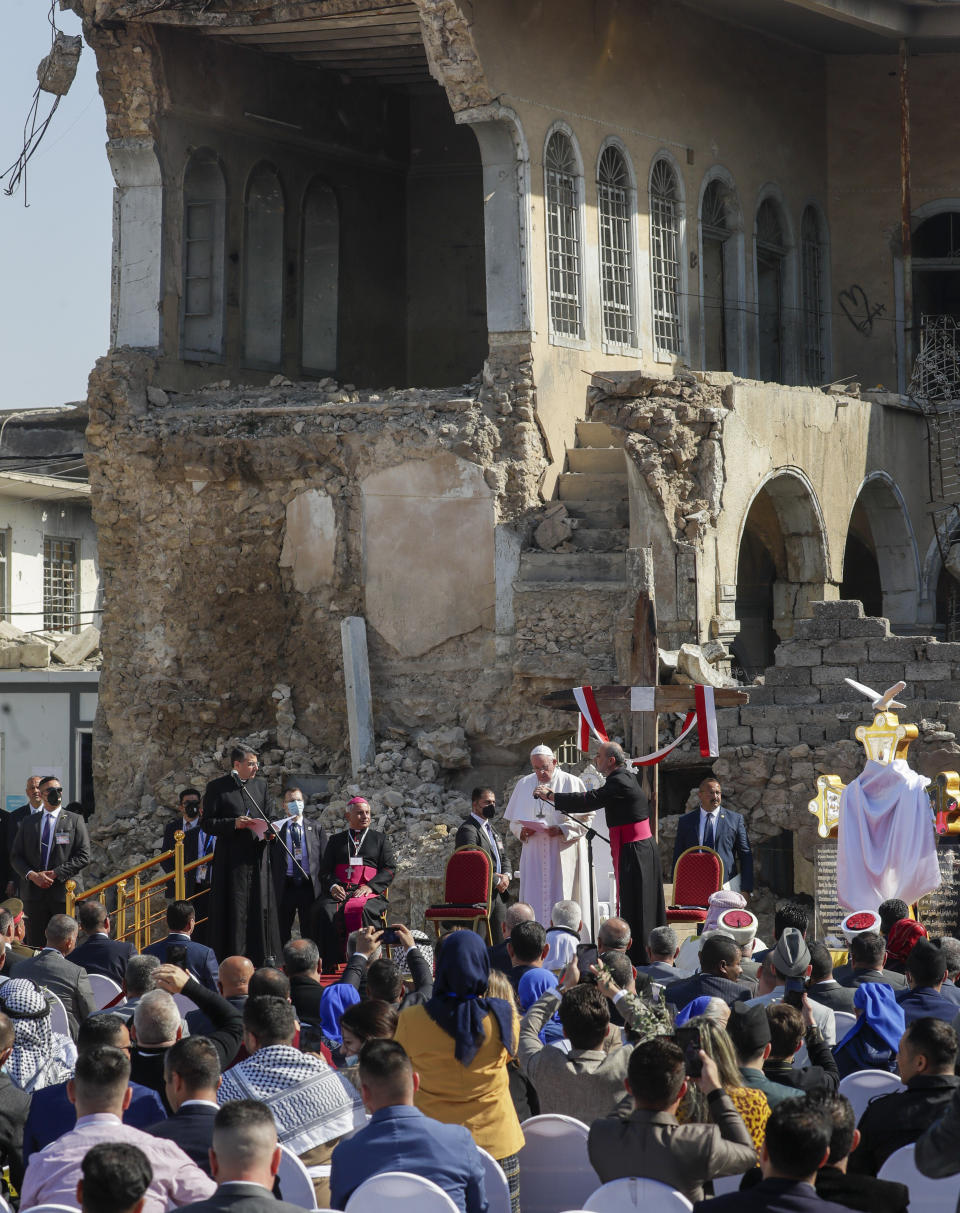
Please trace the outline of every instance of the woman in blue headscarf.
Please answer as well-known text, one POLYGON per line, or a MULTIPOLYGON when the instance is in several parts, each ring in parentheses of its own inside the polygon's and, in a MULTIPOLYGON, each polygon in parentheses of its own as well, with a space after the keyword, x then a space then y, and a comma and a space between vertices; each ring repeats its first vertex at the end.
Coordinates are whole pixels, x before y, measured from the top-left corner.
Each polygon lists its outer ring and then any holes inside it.
POLYGON ((416 1106, 427 1115, 445 1123, 464 1125, 470 1130, 476 1144, 489 1152, 502 1166, 510 1187, 512 1213, 519 1213, 519 1151, 525 1142, 510 1094, 506 1064, 516 1054, 520 1023, 513 1007, 503 999, 485 997, 489 974, 489 951, 479 935, 469 930, 457 930, 446 936, 439 946, 433 995, 427 1003, 408 1007, 400 1013, 395 1039, 403 1046, 420 1078, 420 1087, 415 1097, 416 1106))
POLYGON ((340 1022, 342 1014, 348 1007, 360 1002, 360 996, 356 988, 351 985, 342 982, 327 987, 322 996, 320 1003, 320 1024, 323 1043, 329 1048, 336 1064, 340 1065, 342 1038, 340 1022))
MULTIPOLYGON (((552 972, 544 968, 533 968, 524 973, 518 984, 517 993, 520 1005, 524 1013, 548 990, 555 988, 558 984, 558 979, 552 972)), ((563 1030, 559 1019, 559 1015, 555 1012, 545 1025, 539 1034, 540 1042, 546 1045, 563 1039, 563 1030)))
POLYGON ((856 1023, 833 1049, 841 1079, 859 1070, 874 1068, 896 1073, 899 1043, 905 1029, 904 1013, 896 1001, 894 990, 888 985, 878 982, 865 982, 856 988, 854 1003, 857 1014, 856 1023))

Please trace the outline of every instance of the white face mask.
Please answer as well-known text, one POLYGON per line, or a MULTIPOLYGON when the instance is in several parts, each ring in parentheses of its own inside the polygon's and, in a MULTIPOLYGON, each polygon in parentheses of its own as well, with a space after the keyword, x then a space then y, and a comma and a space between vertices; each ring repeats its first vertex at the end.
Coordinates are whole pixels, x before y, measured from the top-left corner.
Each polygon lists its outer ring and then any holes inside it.
POLYGON ((299 817, 302 813, 304 805, 303 800, 292 800, 287 803, 286 808, 289 816, 299 817))

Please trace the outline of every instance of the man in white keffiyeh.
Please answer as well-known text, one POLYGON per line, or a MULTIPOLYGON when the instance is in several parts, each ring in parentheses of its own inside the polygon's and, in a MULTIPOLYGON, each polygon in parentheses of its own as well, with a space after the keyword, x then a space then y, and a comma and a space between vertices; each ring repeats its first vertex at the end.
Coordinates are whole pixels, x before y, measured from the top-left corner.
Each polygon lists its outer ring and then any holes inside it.
POLYGON ((366 1115, 355 1088, 318 1055, 301 1052, 292 1046, 297 1026, 292 1004, 278 997, 261 996, 248 999, 244 1009, 244 1044, 250 1056, 226 1072, 217 1095, 220 1104, 239 1099, 256 1099, 270 1108, 276 1122, 279 1142, 297 1154, 310 1171, 319 1208, 329 1208, 330 1159, 334 1148, 345 1134, 366 1124, 366 1115))
POLYGON ((30 980, 13 978, 0 986, 0 1009, 13 1021, 15 1034, 13 1050, 6 1064, 6 1072, 17 1087, 28 1093, 65 1081, 72 1076, 77 1055, 75 1046, 67 1036, 51 1031, 50 1008, 42 991, 30 980))

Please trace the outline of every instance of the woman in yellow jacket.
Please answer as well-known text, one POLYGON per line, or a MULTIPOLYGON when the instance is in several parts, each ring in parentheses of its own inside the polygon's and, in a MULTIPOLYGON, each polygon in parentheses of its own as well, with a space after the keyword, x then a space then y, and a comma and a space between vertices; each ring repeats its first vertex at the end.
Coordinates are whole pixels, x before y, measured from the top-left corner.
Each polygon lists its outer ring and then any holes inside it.
POLYGON ((516 1012, 505 1000, 485 997, 489 973, 488 951, 479 934, 461 929, 445 937, 440 946, 433 995, 426 1004, 411 1006, 401 1012, 395 1037, 408 1054, 421 1081, 414 1103, 424 1114, 445 1123, 467 1126, 478 1146, 488 1151, 501 1165, 509 1182, 512 1213, 519 1213, 519 1151, 525 1142, 510 1094, 507 1063, 516 1054, 519 1028, 516 1012))

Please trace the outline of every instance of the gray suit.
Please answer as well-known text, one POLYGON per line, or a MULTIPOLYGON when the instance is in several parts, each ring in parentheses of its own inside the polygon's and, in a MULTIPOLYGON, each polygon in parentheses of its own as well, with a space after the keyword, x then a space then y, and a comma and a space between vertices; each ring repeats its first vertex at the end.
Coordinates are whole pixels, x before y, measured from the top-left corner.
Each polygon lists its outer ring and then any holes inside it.
POLYGON ((690 977, 690 973, 679 969, 675 966, 661 961, 656 961, 650 964, 637 966, 637 972, 644 974, 653 982, 665 985, 690 977))
POLYGON ((76 1038, 78 1025, 96 1010, 96 1005, 86 970, 68 960, 56 949, 45 948, 34 957, 20 961, 16 968, 16 977, 28 979, 46 988, 58 997, 65 1007, 72 1037, 76 1038))
POLYGON ((622 1046, 607 1053, 602 1049, 572 1049, 568 1054, 556 1047, 542 1045, 538 1034, 559 1007, 560 997, 558 990, 550 990, 531 1006, 521 1022, 518 1052, 519 1065, 535 1087, 539 1100, 541 1114, 556 1113, 569 1115, 574 1108, 578 1119, 588 1124, 594 1119, 608 1115, 624 1096, 624 1082, 632 1049, 622 1046))
POLYGON ((719 1091, 708 1096, 708 1105, 714 1124, 679 1124, 672 1113, 637 1109, 626 1119, 613 1115, 593 1122, 589 1129, 588 1148, 590 1161, 602 1183, 635 1175, 660 1181, 678 1190, 692 1201, 703 1200, 703 1185, 709 1179, 742 1173, 756 1165, 756 1152, 749 1133, 739 1113, 726 1093, 719 1091))

